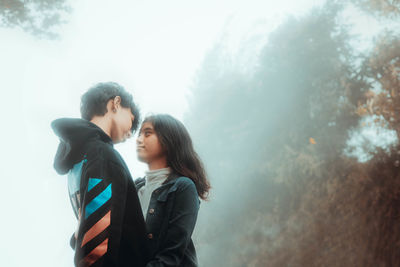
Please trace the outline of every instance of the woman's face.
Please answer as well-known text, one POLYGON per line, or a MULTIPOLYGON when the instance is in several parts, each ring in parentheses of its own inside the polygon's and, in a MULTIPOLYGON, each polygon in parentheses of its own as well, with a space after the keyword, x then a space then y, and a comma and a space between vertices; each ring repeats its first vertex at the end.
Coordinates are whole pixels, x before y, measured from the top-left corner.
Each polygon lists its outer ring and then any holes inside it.
POLYGON ((163 150, 160 142, 151 122, 144 122, 141 127, 138 137, 136 141, 137 149, 137 155, 139 160, 148 164, 166 157, 164 150, 163 150))

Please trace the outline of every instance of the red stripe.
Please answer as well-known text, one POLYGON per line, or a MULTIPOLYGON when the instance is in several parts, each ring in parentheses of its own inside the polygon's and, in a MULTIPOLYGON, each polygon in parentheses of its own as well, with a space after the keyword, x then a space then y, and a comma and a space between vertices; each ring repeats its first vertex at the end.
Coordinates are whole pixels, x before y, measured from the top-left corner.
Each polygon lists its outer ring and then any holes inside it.
POLYGON ((81 246, 82 247, 88 242, 91 240, 107 228, 110 224, 110 217, 111 211, 110 211, 103 217, 94 225, 86 232, 83 238, 81 246))
POLYGON ((108 242, 108 238, 107 238, 99 245, 88 254, 85 258, 80 261, 79 265, 80 267, 84 267, 92 265, 95 262, 107 252, 108 242))

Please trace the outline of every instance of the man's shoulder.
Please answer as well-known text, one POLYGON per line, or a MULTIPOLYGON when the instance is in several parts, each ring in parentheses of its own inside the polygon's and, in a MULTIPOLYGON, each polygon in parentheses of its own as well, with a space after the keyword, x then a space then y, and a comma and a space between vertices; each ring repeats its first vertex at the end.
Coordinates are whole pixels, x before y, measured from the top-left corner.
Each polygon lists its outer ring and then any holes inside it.
POLYGON ((112 145, 99 141, 94 140, 96 141, 90 142, 88 145, 87 143, 86 154, 88 161, 101 161, 114 164, 120 166, 124 166, 122 159, 119 153, 114 149, 112 145))
POLYGON ((87 154, 85 155, 87 160, 86 169, 86 173, 89 174, 90 173, 103 176, 118 178, 117 180, 120 181, 132 180, 132 178, 128 167, 122 158, 119 154, 113 147, 103 143, 99 142, 98 145, 92 146, 86 150, 87 154))

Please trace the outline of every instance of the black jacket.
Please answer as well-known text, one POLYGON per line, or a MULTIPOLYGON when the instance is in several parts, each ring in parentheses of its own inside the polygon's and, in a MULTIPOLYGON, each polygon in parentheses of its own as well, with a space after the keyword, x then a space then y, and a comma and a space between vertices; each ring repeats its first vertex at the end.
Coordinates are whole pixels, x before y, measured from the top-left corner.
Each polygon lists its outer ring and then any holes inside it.
MULTIPOLYGON (((193 232, 197 218, 200 202, 194 182, 191 179, 172 174, 168 177, 167 181, 152 193, 147 213, 146 222, 150 252, 152 258, 146 267, 182 266, 185 267, 198 266, 195 248, 191 236, 193 232)), ((135 182, 138 191, 145 184, 145 178, 137 178, 135 182)))
POLYGON ((147 245, 145 224, 135 186, 125 163, 119 154, 113 147, 112 139, 100 128, 91 122, 81 119, 69 119, 65 118, 53 121, 51 126, 56 134, 61 139, 54 161, 54 167, 59 174, 68 174, 68 181, 69 193, 72 206, 78 220, 77 230, 71 239, 71 245, 75 250, 74 263, 78 266, 144 266, 149 259, 147 245))

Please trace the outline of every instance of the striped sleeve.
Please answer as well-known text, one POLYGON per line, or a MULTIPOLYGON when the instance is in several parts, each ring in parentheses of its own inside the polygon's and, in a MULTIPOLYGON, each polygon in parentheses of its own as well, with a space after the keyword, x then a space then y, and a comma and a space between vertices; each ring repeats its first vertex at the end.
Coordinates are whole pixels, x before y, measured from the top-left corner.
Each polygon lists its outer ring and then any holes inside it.
POLYGON ((117 262, 119 241, 121 237, 121 230, 125 204, 126 186, 125 179, 118 173, 109 168, 109 164, 105 163, 105 165, 101 165, 91 164, 92 168, 83 173, 82 177, 86 182, 82 196, 82 205, 79 217, 80 225, 79 225, 75 249, 75 264, 80 267, 93 266, 114 266, 117 262))

